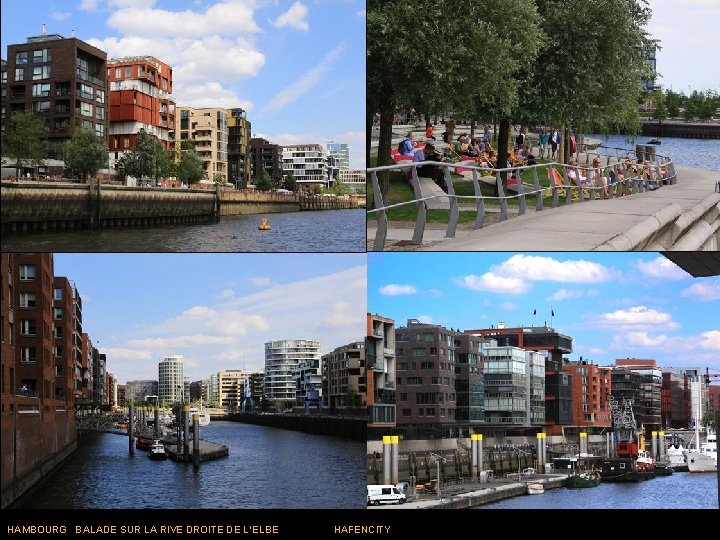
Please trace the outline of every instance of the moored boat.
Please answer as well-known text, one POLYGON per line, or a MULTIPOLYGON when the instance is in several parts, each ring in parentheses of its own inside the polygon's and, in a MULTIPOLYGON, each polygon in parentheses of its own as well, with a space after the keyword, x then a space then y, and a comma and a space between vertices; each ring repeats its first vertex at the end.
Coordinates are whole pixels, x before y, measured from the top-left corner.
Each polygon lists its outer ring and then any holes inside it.
POLYGON ((136 440, 136 448, 142 450, 150 450, 153 446, 153 440, 149 438, 139 436, 136 440))
POLYGON ((600 484, 600 474, 594 471, 588 471, 584 472, 577 472, 568 476, 563 483, 564 487, 573 489, 595 487, 600 484))
POLYGON ((161 440, 155 440, 152 444, 151 448, 147 455, 152 460, 167 460, 168 456, 165 450, 164 445, 161 440))
POLYGON ((600 477, 603 482, 637 482, 641 480, 647 480, 655 477, 654 471, 642 470, 638 468, 636 459, 631 457, 616 457, 612 458, 605 458, 602 463, 602 468, 600 472, 600 477))
POLYGON ((532 495, 536 494, 540 494, 544 493, 544 488, 543 484, 538 482, 533 482, 535 483, 528 483, 527 486, 527 490, 528 494, 532 495))

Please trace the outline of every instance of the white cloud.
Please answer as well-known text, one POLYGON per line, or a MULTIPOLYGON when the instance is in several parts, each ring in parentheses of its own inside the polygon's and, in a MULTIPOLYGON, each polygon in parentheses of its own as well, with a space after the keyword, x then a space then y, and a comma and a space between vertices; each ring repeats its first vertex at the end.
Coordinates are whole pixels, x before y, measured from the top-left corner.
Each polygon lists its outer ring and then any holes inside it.
POLYGON ((64 12, 54 11, 51 16, 53 20, 57 21, 61 21, 65 20, 70 17, 71 13, 67 12, 64 12))
POLYGON ((233 298, 235 295, 234 291, 230 289, 226 289, 221 292, 221 296, 224 298, 233 298))
POLYGON ((693 283, 690 287, 685 289, 681 292, 681 296, 687 298, 693 298, 702 301, 720 300, 720 279, 716 279, 712 280, 693 283))
POLYGON ((685 279, 691 276, 670 260, 663 256, 659 256, 656 258, 647 262, 639 259, 635 264, 640 273, 647 277, 660 279, 673 280, 685 279))
POLYGON ((513 277, 507 277, 499 276, 490 272, 488 272, 479 277, 473 274, 465 276, 457 280, 458 285, 476 291, 485 291, 497 293, 514 294, 521 294, 530 289, 530 284, 526 281, 513 277))
POLYGON ((288 10, 277 18, 272 24, 278 28, 289 27, 305 31, 309 30, 309 25, 307 21, 308 9, 305 5, 299 2, 295 2, 288 10))
POLYGON ((612 272, 601 264, 583 260, 577 260, 559 261, 550 257, 517 254, 501 264, 491 268, 491 272, 500 275, 510 276, 535 281, 549 281, 575 283, 597 283, 608 281, 612 276, 612 272))
POLYGON ((568 290, 563 288, 557 291, 548 297, 547 300, 560 301, 568 299, 575 299, 580 298, 584 296, 584 292, 579 290, 568 290))
POLYGON ((430 315, 418 315, 420 316, 416 317, 418 321, 424 324, 434 324, 433 321, 433 317, 430 315))
POLYGON ((673 329, 678 326, 672 322, 671 315, 667 313, 643 306, 636 306, 625 310, 619 310, 609 313, 605 313, 600 316, 600 322, 606 325, 662 325, 664 329, 673 329))
POLYGON ((257 276, 259 277, 254 277, 249 280, 251 284, 257 287, 266 287, 271 285, 273 280, 269 277, 261 277, 257 276))
POLYGON ((217 81, 207 81, 209 82, 199 83, 178 84, 174 86, 174 94, 178 106, 191 106, 195 108, 213 107, 232 108, 240 107, 250 112, 253 108, 252 102, 245 100, 241 100, 233 90, 229 90, 225 88, 217 81))
POLYGON ((117 360, 147 360, 151 358, 151 352, 147 350, 140 350, 131 348, 119 347, 99 347, 100 351, 106 354, 108 359, 117 360))
POLYGON ((95 11, 97 8, 98 0, 81 0, 79 8, 84 11, 95 11))
POLYGON ((702 339, 699 340, 699 344, 700 348, 720 351, 720 331, 714 330, 701 333, 702 339))
POLYGON ((389 284, 379 288, 380 294, 387 296, 409 295, 413 295, 417 293, 415 286, 404 284, 389 284))
POLYGON ((662 347, 666 345, 669 339, 667 335, 660 334, 652 336, 646 332, 630 332, 626 334, 625 339, 628 345, 632 346, 651 347, 662 347))
POLYGON ((355 311, 350 303, 342 301, 340 301, 332 304, 332 305, 324 321, 327 326, 334 327, 351 327, 358 322, 355 311))
POLYGON ((125 35, 142 36, 150 38, 162 38, 180 36, 199 38, 203 36, 249 34, 261 31, 254 21, 252 3, 226 1, 217 3, 209 7, 202 13, 189 10, 181 11, 172 11, 145 7, 121 9, 111 14, 105 23, 110 27, 125 35))
POLYGON ((185 348, 201 346, 232 345, 236 343, 235 337, 231 336, 217 336, 202 334, 195 334, 191 335, 186 335, 167 337, 161 337, 138 339, 129 340, 128 345, 147 347, 156 350, 176 350, 185 348))
POLYGON ((568 283, 598 283, 606 281, 613 277, 613 272, 600 264, 582 260, 559 261, 550 257, 517 254, 500 264, 492 266, 489 271, 479 277, 473 274, 460 278, 459 285, 473 290, 512 294, 520 294, 530 290, 533 281, 550 281, 568 283))
POLYGON ((331 69, 336 61, 341 55, 345 48, 345 42, 339 44, 329 51, 315 66, 304 73, 293 82, 284 86, 283 90, 272 96, 266 105, 261 109, 260 113, 278 113, 291 103, 295 101, 316 87, 331 69))

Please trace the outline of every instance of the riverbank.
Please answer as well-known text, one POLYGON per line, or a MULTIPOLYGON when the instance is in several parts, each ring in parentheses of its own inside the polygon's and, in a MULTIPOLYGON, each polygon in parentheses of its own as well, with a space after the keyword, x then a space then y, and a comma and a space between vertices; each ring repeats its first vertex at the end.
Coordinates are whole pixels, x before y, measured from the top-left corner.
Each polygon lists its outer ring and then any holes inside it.
POLYGON ((367 418, 346 417, 323 415, 311 415, 279 414, 269 413, 251 414, 237 413, 218 418, 220 420, 258 425, 321 435, 333 436, 361 441, 367 441, 367 418))

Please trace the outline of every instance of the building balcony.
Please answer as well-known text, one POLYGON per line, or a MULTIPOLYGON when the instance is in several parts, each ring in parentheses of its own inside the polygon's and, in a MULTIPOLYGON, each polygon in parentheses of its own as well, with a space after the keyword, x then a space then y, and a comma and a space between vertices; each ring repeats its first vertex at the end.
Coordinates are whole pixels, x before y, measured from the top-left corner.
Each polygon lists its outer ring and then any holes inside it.
POLYGON ((371 424, 395 424, 395 405, 373 405, 367 408, 369 416, 368 421, 371 424))
POLYGON ((393 348, 384 348, 383 351, 384 356, 387 357, 395 357, 395 349, 393 348))

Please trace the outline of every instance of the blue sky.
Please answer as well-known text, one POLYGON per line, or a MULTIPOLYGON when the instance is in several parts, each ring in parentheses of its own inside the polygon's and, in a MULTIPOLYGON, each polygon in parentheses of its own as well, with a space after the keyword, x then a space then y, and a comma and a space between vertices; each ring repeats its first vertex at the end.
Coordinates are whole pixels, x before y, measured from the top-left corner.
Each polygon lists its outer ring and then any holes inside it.
POLYGON ((547 324, 574 339, 572 359, 584 358, 600 365, 613 365, 617 358, 639 358, 656 359, 661 367, 695 367, 720 372, 720 277, 694 278, 658 253, 501 253, 368 253, 368 307, 370 312, 395 319, 398 327, 410 318, 463 330, 489 327, 503 320, 508 327, 547 324))
POLYGON ((264 369, 264 342, 283 339, 314 339, 320 341, 323 354, 345 344, 364 339, 366 305, 366 255, 360 254, 54 254, 55 275, 67 277, 74 283, 82 299, 83 328, 98 349, 107 354, 108 368, 121 384, 134 379, 157 379, 157 362, 164 355, 183 354, 185 361, 185 375, 193 382, 223 369, 244 369, 258 371, 264 369))
POLYGON ((278 144, 345 142, 350 144, 351 168, 364 168, 365 56, 365 0, 74 0, 2 1, 2 58, 6 57, 8 44, 25 43, 27 36, 40 35, 43 22, 48 32, 70 37, 73 29, 77 37, 107 52, 109 58, 133 55, 152 55, 173 67, 173 94, 179 106, 206 107, 244 107, 248 112, 253 136, 262 136, 278 144))
POLYGON ((648 0, 652 11, 652 18, 648 26, 648 30, 654 38, 659 39, 661 49, 657 54, 657 70, 660 75, 658 81, 665 89, 669 89, 689 95, 692 90, 713 90, 720 93, 720 55, 709 52, 720 50, 720 33, 717 29, 720 18, 720 2, 716 0, 648 0))

